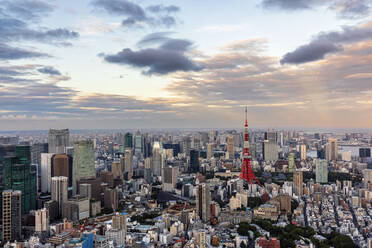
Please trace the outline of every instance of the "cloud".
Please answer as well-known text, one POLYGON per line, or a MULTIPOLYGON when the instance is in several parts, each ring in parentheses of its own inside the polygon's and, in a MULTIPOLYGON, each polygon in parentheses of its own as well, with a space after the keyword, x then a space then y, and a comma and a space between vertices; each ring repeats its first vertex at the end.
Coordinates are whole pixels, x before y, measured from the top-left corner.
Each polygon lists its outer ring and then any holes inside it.
POLYGON ((341 18, 352 19, 363 18, 369 15, 371 7, 371 0, 262 0, 261 5, 265 8, 272 9, 276 9, 290 11, 304 10, 309 9, 313 9, 317 7, 325 6, 332 10, 336 12, 337 16, 341 18))
POLYGON ((0 1, 0 12, 6 13, 8 15, 15 16, 18 18, 29 21, 30 20, 39 20, 42 15, 46 15, 51 12, 53 11, 53 7, 48 3, 44 1, 32 0, 8 0, 4 1, 0 1))
POLYGON ((62 75, 61 72, 54 68, 55 67, 50 66, 47 66, 43 67, 37 70, 41 73, 50 75, 54 76, 58 76, 62 75))
POLYGON ((330 8, 336 11, 336 12, 340 18, 353 19, 362 18, 369 15, 370 13, 371 6, 371 2, 368 0, 338 0, 331 5, 330 8))
POLYGON ((27 50, 25 49, 13 47, 11 47, 5 44, 1 44, 0 42, 0 60, 12 60, 30 58, 45 57, 49 56, 47 54, 39 52, 27 50))
POLYGON ((42 42, 51 43, 62 40, 75 39, 79 37, 79 33, 62 28, 53 29, 44 31, 42 30, 38 30, 30 29, 26 23, 20 20, 11 18, 4 18, 0 20, 0 41, 7 42, 11 41, 28 40, 32 40, 42 42))
POLYGON ((180 10, 180 8, 179 7, 174 5, 165 6, 161 4, 159 5, 152 5, 145 8, 151 12, 157 13, 161 12, 165 12, 169 13, 174 12, 179 12, 180 10))
POLYGON ((154 27, 170 27, 176 25, 176 19, 169 14, 180 11, 178 7, 173 5, 168 6, 160 5, 152 5, 145 9, 137 3, 132 2, 128 0, 95 0, 91 3, 97 8, 102 9, 108 13, 124 17, 122 25, 126 27, 143 27, 144 25, 148 25, 154 27))
POLYGON ((261 3, 263 7, 268 8, 274 8, 288 10, 292 10, 307 9, 311 8, 314 4, 318 4, 322 1, 324 2, 328 0, 263 0, 262 3, 261 3))
POLYGON ((136 51, 129 48, 126 48, 115 54, 105 55, 104 60, 110 63, 122 64, 144 69, 142 72, 147 75, 158 74, 162 75, 178 71, 199 71, 203 68, 195 62, 188 58, 185 53, 192 48, 193 43, 187 40, 170 38, 165 36, 161 33, 155 33, 147 36, 139 42, 139 44, 160 43, 160 45, 156 48, 146 48, 136 51))
POLYGON ((292 52, 286 53, 280 61, 281 64, 300 64, 319 60, 324 59, 325 55, 330 53, 334 53, 339 51, 343 49, 341 47, 329 42, 325 42, 315 41, 305 45, 301 46, 296 49, 292 52))
POLYGON ((310 62, 319 60, 324 59, 327 54, 335 53, 343 50, 342 45, 358 42, 364 41, 372 38, 372 25, 368 24, 354 27, 348 26, 343 27, 341 31, 326 32, 322 32, 315 36, 311 42, 305 45, 300 46, 293 51, 285 54, 281 60, 281 64, 298 64, 310 62))

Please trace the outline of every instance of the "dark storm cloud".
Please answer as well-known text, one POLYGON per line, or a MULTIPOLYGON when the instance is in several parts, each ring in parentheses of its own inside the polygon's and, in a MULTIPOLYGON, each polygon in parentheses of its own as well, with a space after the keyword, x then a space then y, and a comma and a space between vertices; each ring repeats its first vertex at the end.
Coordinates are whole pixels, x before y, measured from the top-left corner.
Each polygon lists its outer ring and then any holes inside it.
POLYGON ((323 32, 317 35, 309 44, 303 45, 299 47, 293 51, 288 53, 284 55, 280 62, 283 64, 298 64, 320 60, 324 58, 328 54, 338 52, 342 50, 342 45, 345 44, 350 44, 350 43, 363 41, 372 38, 372 25, 365 25, 358 27, 343 27, 341 31, 327 32, 323 32))
POLYGON ((261 4, 264 8, 273 9, 279 9, 291 11, 310 9, 320 6, 326 6, 335 11, 339 18, 345 18, 350 19, 361 18, 366 16, 370 13, 371 5, 371 0, 262 0, 261 4))
POLYGON ((161 38, 161 35, 156 36, 155 34, 151 37, 147 36, 145 39, 140 41, 141 44, 145 41, 154 41, 154 39, 158 41, 164 41, 156 48, 148 48, 135 51, 129 48, 126 48, 116 54, 108 55, 105 56, 105 62, 127 65, 144 69, 143 73, 147 75, 156 74, 166 74, 178 71, 198 71, 202 69, 202 67, 191 60, 185 55, 185 52, 192 48, 192 42, 187 40, 167 38, 165 37, 161 38))
POLYGON ((157 13, 161 12, 165 12, 169 13, 172 12, 176 12, 180 11, 180 8, 177 6, 173 5, 165 6, 161 4, 159 5, 152 5, 147 7, 147 11, 148 10, 151 12, 157 13))
POLYGON ((176 21, 174 17, 169 14, 179 11, 179 7, 175 6, 152 5, 145 9, 137 3, 132 2, 128 0, 96 0, 91 3, 97 7, 104 10, 109 13, 125 17, 121 24, 126 27, 136 26, 140 26, 146 24, 152 26, 162 26, 169 27, 175 25, 176 21), (150 11, 153 15, 149 14, 150 11))
POLYGON ((50 75, 55 76, 57 76, 62 75, 60 71, 51 66, 47 66, 43 67, 37 70, 41 73, 50 75))
POLYGON ((3 44, 0 43, 0 60, 12 60, 30 58, 43 57, 47 57, 48 55, 43 53, 34 51, 26 50, 21 48, 11 47, 7 45, 3 44))

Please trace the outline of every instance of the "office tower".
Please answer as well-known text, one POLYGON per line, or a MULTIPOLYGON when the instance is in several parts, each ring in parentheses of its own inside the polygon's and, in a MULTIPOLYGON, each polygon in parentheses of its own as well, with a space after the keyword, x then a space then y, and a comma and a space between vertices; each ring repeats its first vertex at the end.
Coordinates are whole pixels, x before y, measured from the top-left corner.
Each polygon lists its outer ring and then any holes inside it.
POLYGON ((137 131, 134 137, 134 153, 137 155, 143 153, 143 146, 144 142, 143 137, 140 133, 141 132, 137 131))
POLYGON ((120 158, 123 159, 123 162, 112 162, 111 169, 111 173, 112 171, 113 177, 114 179, 118 179, 118 178, 122 180, 123 178, 123 172, 125 160, 125 157, 120 158))
MULTIPOLYGON (((109 171, 101 171, 100 173, 100 177, 102 181, 102 183, 108 184, 107 185, 108 187, 113 188, 114 186, 114 181, 113 174, 109 171)), ((130 175, 129 171, 128 173, 125 174, 130 175)), ((129 177, 128 179, 130 179, 129 177)))
POLYGON ((104 207, 108 209, 112 209, 115 211, 117 208, 118 210, 118 191, 115 189, 106 188, 104 192, 104 207))
POLYGON ((177 157, 181 150, 180 151, 181 147, 180 149, 180 144, 171 144, 167 143, 169 144, 163 144, 163 149, 172 149, 173 151, 173 156, 176 157, 177 157))
POLYGON ((51 188, 51 199, 54 201, 58 202, 59 214, 63 213, 62 212, 63 203, 67 202, 68 198, 68 178, 66 177, 61 176, 57 177, 52 177, 51 188))
POLYGON ((270 140, 265 140, 263 143, 263 156, 264 160, 268 162, 269 161, 277 161, 278 159, 278 148, 276 143, 274 142, 268 141, 270 140))
POLYGON ((230 159, 234 159, 235 154, 234 150, 235 144, 234 136, 230 135, 227 138, 227 146, 228 158, 230 159))
POLYGON ((47 209, 45 208, 38 210, 35 211, 35 232, 41 233, 42 232, 49 232, 49 213, 47 209))
POLYGON ((202 184, 197 185, 196 192, 196 203, 197 213, 201 220, 205 222, 209 222, 210 220, 210 204, 211 196, 209 184, 204 183, 202 184))
POLYGON ((41 156, 41 192, 48 193, 46 192, 50 192, 51 173, 51 170, 52 158, 54 154, 55 153, 42 153, 41 156))
POLYGON ((161 176, 162 170, 163 161, 161 148, 159 142, 154 142, 153 146, 151 162, 152 171, 154 176, 161 176))
POLYGON ((41 165, 41 153, 48 153, 48 143, 35 143, 37 144, 33 144, 30 149, 31 155, 31 164, 34 164, 41 165))
POLYGON ((191 150, 190 151, 190 172, 193 173, 199 172, 199 151, 193 149, 191 150))
POLYGON ((91 199, 91 184, 79 184, 79 193, 81 197, 85 197, 86 198, 91 199))
POLYGON ((326 159, 326 150, 325 148, 321 148, 317 150, 317 158, 320 159, 326 159))
POLYGON ((69 147, 69 129, 62 129, 60 130, 50 129, 48 135, 48 153, 54 153, 56 154, 65 153, 65 149, 68 145, 69 147))
POLYGON ((127 217, 126 213, 116 213, 112 218, 112 228, 120 230, 125 230, 126 232, 127 226, 127 217))
POLYGON ((9 190, 20 190, 22 193, 22 214, 28 214, 30 210, 36 209, 37 189, 36 180, 36 172, 32 171, 30 165, 30 146, 15 146, 15 155, 5 157, 3 163, 3 183, 4 189, 9 190))
POLYGON ((74 146, 73 169, 72 183, 73 187, 73 193, 76 194, 77 192, 77 182, 81 179, 88 179, 96 177, 95 165, 94 160, 94 153, 93 142, 90 140, 81 141, 75 142, 74 146))
POLYGON ((131 148, 127 148, 125 149, 124 162, 124 176, 126 180, 130 180, 132 178, 133 174, 133 149, 131 148))
POLYGON ((207 146, 207 159, 211 159, 213 156, 213 143, 208 143, 207 146))
POLYGON ((72 157, 66 154, 57 154, 52 157, 51 162, 52 160, 51 167, 51 177, 61 176, 68 177, 68 186, 71 187, 72 185, 72 157))
POLYGON ((294 160, 295 156, 294 153, 289 153, 288 158, 288 171, 290 172, 294 172, 295 162, 295 158, 294 160))
POLYGON ((359 156, 360 158, 364 158, 371 157, 371 148, 359 148, 359 156))
POLYGON ((133 148, 133 135, 131 133, 127 132, 124 136, 124 148, 133 148))
POLYGON ((300 148, 300 156, 301 160, 306 160, 307 155, 306 146, 305 144, 301 144, 299 148, 300 148))
POLYGON ((338 157, 338 143, 337 139, 333 138, 329 138, 326 147, 326 160, 329 161, 337 161, 338 157))
POLYGON ((277 137, 275 136, 277 136, 276 132, 272 131, 267 131, 264 136, 265 140, 268 140, 269 142, 276 143, 277 141, 277 137))
POLYGON ((170 192, 174 191, 177 181, 179 169, 178 167, 168 166, 167 166, 163 168, 162 179, 162 187, 164 191, 168 191, 170 192))
POLYGON ((190 153, 191 145, 191 141, 190 137, 185 137, 182 142, 182 153, 185 153, 183 154, 188 155, 190 153))
POLYGON ((364 171, 363 169, 364 183, 364 187, 367 189, 369 189, 370 186, 372 186, 372 169, 365 169, 364 171))
POLYGON ((316 163, 316 182, 319 183, 327 183, 328 181, 328 162, 325 160, 321 160, 319 159, 315 161, 316 163))
POLYGON ((21 240, 21 224, 22 208, 21 204, 22 200, 22 192, 18 190, 12 191, 14 190, 4 190, 2 193, 2 240, 4 244, 8 241, 21 240))
POLYGON ((303 172, 301 171, 295 171, 293 175, 293 191, 296 196, 301 197, 303 193, 303 172))
POLYGON ((343 153, 342 151, 341 157, 342 161, 345 161, 350 162, 352 157, 352 155, 351 151, 344 151, 343 153))

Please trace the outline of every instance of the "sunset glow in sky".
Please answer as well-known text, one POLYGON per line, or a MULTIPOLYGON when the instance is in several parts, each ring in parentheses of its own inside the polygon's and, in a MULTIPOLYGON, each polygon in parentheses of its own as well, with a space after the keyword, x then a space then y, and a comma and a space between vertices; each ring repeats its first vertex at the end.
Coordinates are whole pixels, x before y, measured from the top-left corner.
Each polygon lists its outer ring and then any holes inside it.
POLYGON ((372 128, 372 0, 204 0, 175 0, 171 1, 145 0, 140 1, 128 0, 0 0, 0 130, 64 128, 78 129, 85 128, 188 128, 241 127, 245 105, 247 106, 250 125, 254 127, 297 127, 372 128))

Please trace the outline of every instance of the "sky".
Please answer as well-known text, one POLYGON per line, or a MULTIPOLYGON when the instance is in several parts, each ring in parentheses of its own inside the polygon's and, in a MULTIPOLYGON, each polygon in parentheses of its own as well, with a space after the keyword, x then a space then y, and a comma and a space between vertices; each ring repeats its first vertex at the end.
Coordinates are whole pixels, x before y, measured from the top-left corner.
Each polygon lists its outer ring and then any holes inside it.
POLYGON ((88 129, 163 128, 234 128, 242 126, 245 106, 247 106, 249 126, 257 128, 372 128, 372 0, 140 0, 0 0, 0 130, 37 130, 55 128, 88 129))

